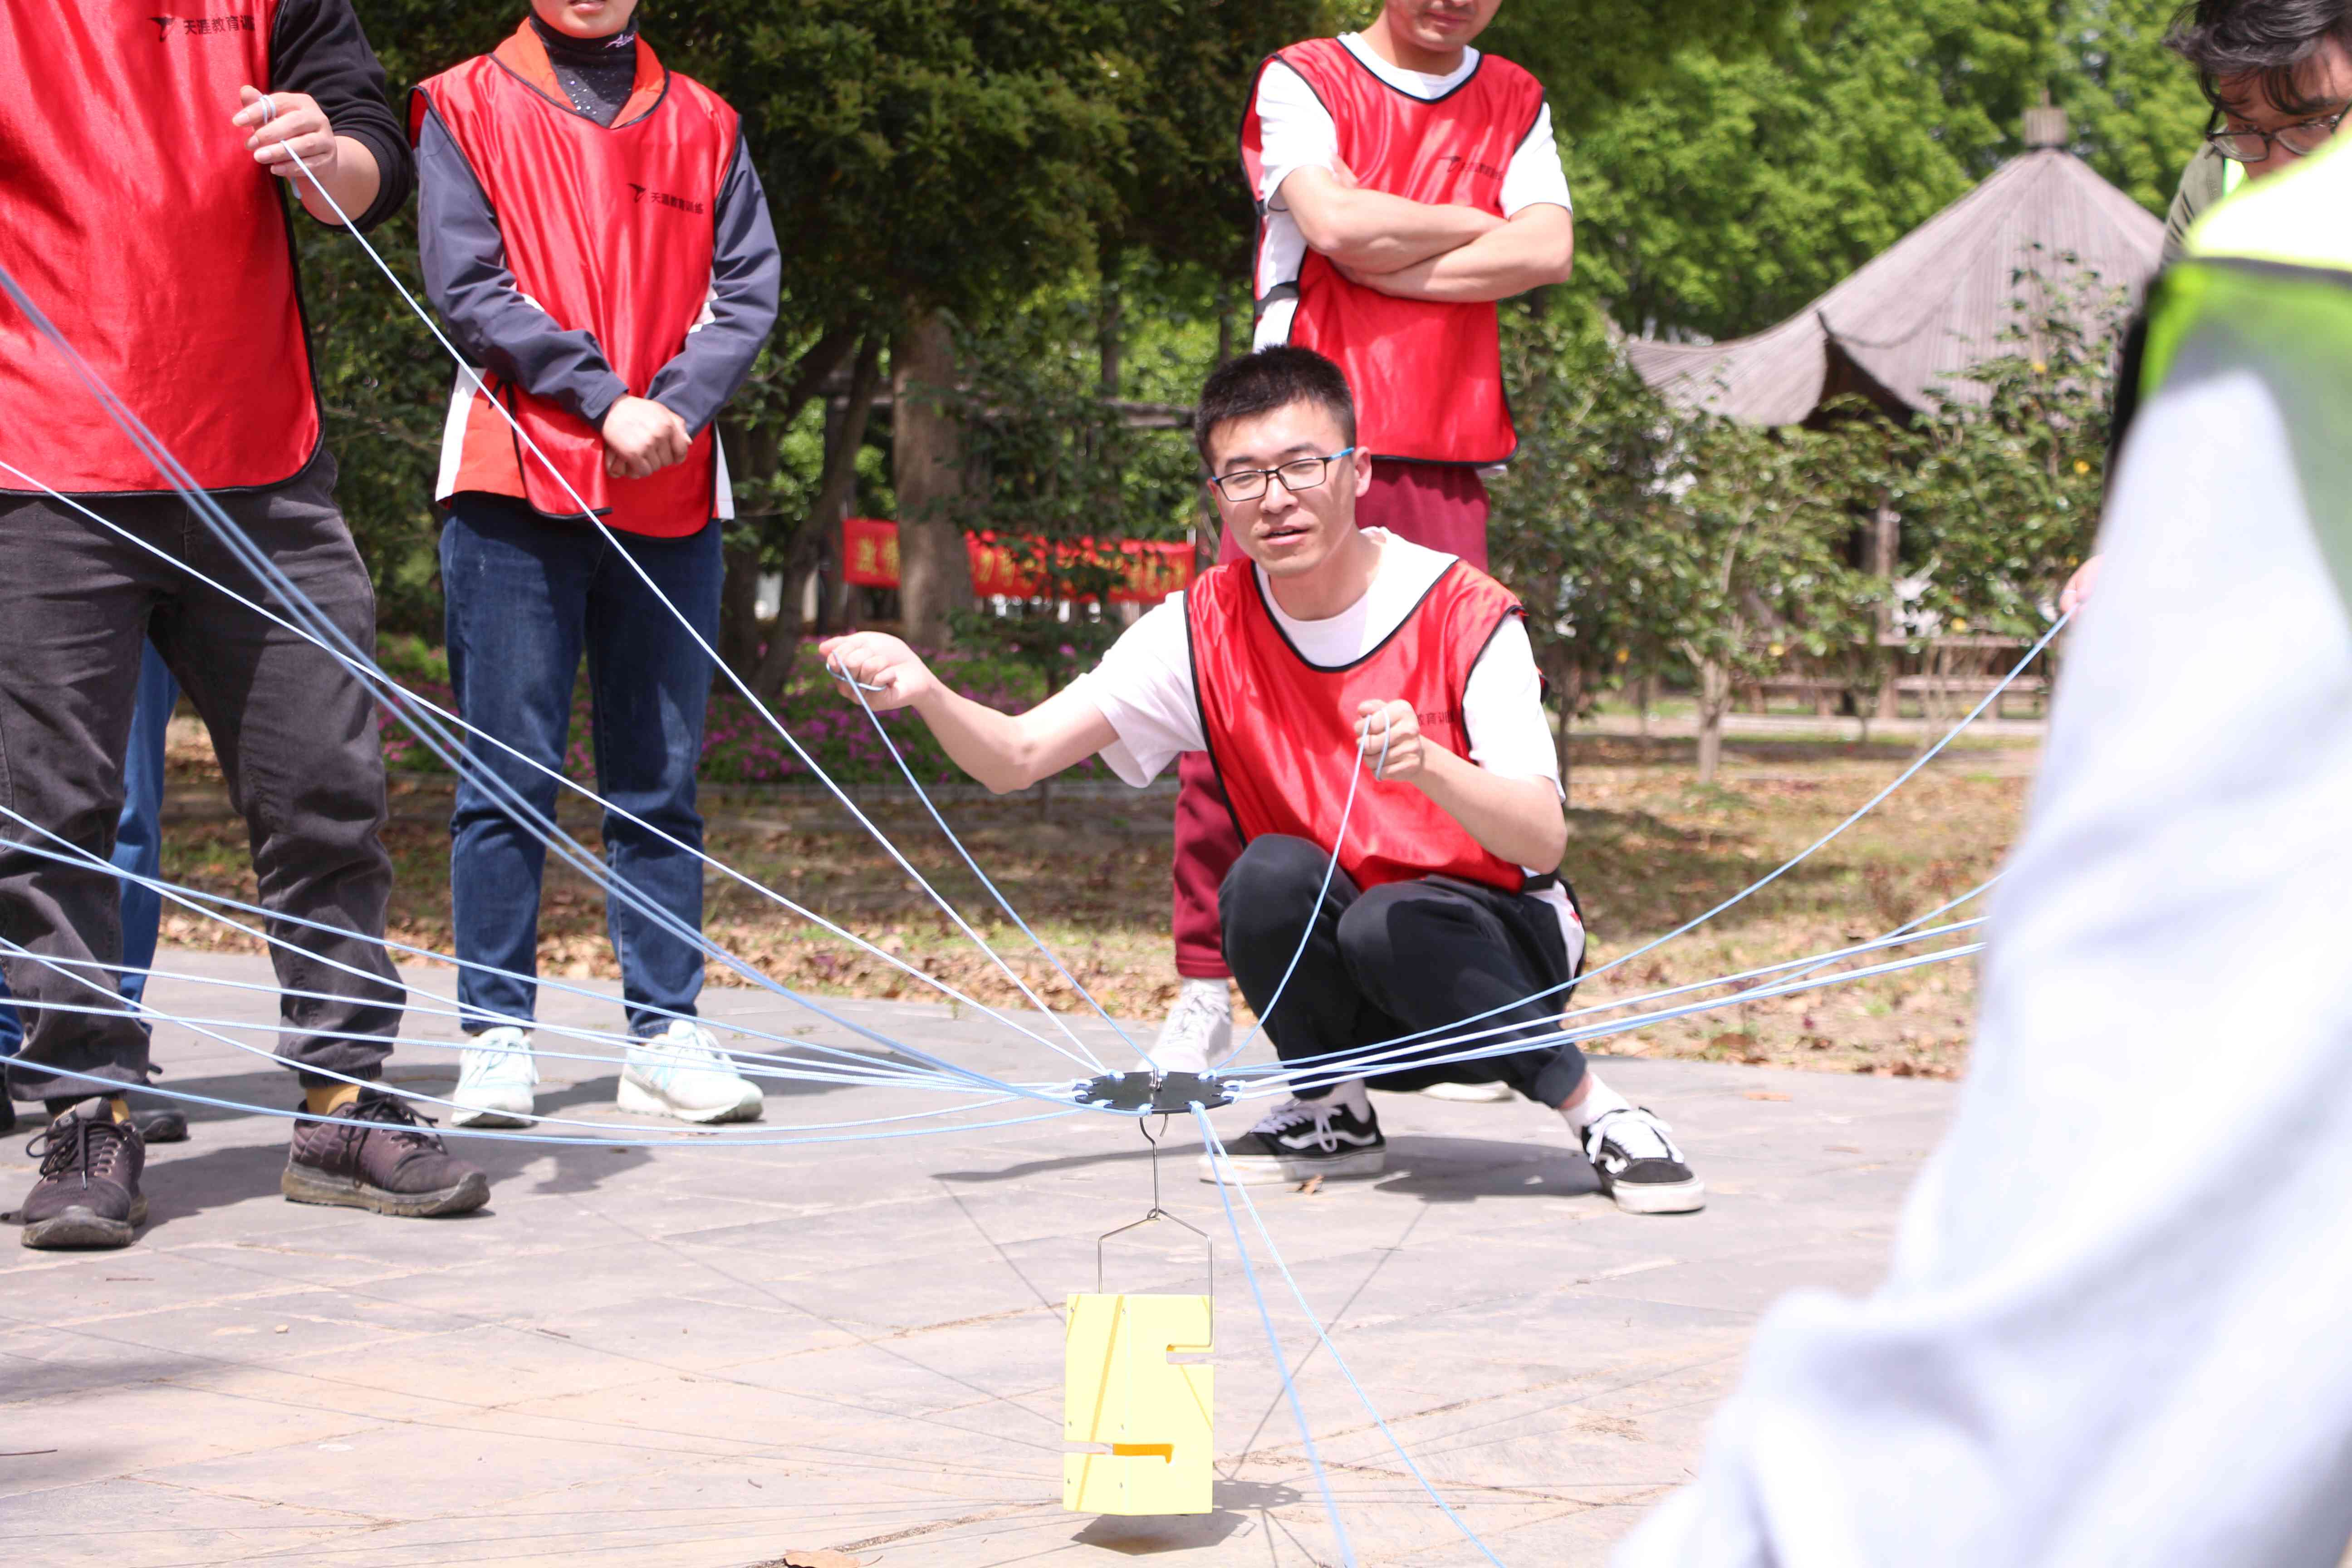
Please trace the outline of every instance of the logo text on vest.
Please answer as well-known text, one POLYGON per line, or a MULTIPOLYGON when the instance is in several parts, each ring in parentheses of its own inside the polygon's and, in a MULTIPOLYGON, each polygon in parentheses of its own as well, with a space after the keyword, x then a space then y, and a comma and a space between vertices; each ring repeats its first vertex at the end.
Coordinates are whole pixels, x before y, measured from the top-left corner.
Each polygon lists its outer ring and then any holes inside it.
POLYGON ((158 42, 166 41, 176 30, 183 36, 212 36, 234 34, 250 34, 256 30, 254 18, 250 14, 194 17, 152 16, 146 18, 159 26, 158 42))
POLYGON ((687 213, 700 214, 705 210, 703 203, 653 190, 644 184, 630 182, 635 202, 640 204, 649 200, 658 205, 687 213))

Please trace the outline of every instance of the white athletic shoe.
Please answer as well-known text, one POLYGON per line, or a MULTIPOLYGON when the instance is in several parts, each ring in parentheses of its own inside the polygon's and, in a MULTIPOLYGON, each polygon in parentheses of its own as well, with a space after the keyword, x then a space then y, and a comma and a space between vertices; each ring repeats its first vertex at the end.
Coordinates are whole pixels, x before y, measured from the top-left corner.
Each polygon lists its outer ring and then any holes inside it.
POLYGON ((1605 1112, 1588 1126, 1581 1136, 1584 1150, 1599 1175, 1602 1188, 1622 1211, 1637 1214, 1690 1213, 1705 1207, 1706 1189, 1670 1137, 1670 1128, 1645 1108, 1628 1107, 1605 1112))
POLYGON ((1201 1181, 1245 1184, 1297 1184, 1314 1177, 1341 1178, 1376 1176, 1385 1169, 1385 1140, 1368 1101, 1360 1112, 1347 1103, 1348 1095, 1335 1091, 1320 1100, 1289 1100, 1264 1118, 1247 1134, 1224 1145, 1226 1157, 1223 1162, 1205 1151, 1197 1163, 1201 1181))
POLYGON ((457 1108, 449 1117, 455 1127, 512 1128, 531 1124, 535 1087, 538 1078, 530 1033, 516 1026, 501 1026, 481 1033, 461 1053, 460 1078, 451 1098, 457 1108))
POLYGON ((1420 1092, 1426 1097, 1447 1101, 1486 1103, 1506 1102, 1517 1098, 1516 1091, 1508 1085, 1500 1081, 1479 1082, 1442 1081, 1424 1087, 1420 1092))
POLYGON ((1161 1072, 1204 1072, 1231 1050, 1233 1026, 1228 987, 1224 980, 1185 979, 1150 1054, 1153 1064, 1161 1072))
POLYGON ((759 1120, 764 1109, 760 1087, 743 1077, 709 1032, 690 1019, 673 1019, 662 1034, 635 1042, 628 1048, 616 1098, 619 1110, 635 1114, 666 1116, 699 1124, 759 1120))

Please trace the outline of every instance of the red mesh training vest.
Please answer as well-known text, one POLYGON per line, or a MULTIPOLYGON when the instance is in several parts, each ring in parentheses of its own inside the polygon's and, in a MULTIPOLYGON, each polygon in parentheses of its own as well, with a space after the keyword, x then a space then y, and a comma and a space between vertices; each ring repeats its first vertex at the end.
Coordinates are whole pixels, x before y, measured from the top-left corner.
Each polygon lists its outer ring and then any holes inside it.
MULTIPOLYGON (((289 216, 278 185, 244 146, 248 132, 232 124, 244 84, 269 91, 269 46, 277 0, 222 0, 149 5, 0 0, 0 262, 103 380, 206 489, 262 487, 293 478, 319 447, 321 427, 296 287, 289 216)), ((65 493, 152 492, 171 488, 13 304, 0 298, 0 429, 11 433, 12 461, 65 493)))
MULTIPOLYGON (((717 201, 737 142, 738 115, 711 90, 664 68, 640 39, 634 91, 609 128, 571 108, 528 21, 492 54, 470 59, 417 87, 409 101, 412 141, 431 114, 446 126, 489 199, 519 289, 565 329, 590 331, 631 394, 645 396, 656 372, 678 353, 709 300, 717 201)), ((484 379, 571 488, 521 449, 511 427, 475 392, 445 436, 443 495, 470 489, 520 497, 549 517, 578 517, 572 489, 614 529, 656 537, 682 537, 700 531, 714 514, 718 459, 712 429, 701 430, 685 459, 640 480, 605 475, 601 434, 572 414, 486 374, 484 379)))
MULTIPOLYGON (((1346 374, 1360 410, 1359 443, 1374 457, 1479 466, 1507 461, 1517 444, 1503 388, 1496 305, 1400 300, 1352 283, 1311 248, 1294 284, 1298 300, 1287 341, 1333 358, 1346 374)), ((1533 129, 1543 107, 1543 89, 1532 75, 1508 61, 1483 54, 1470 77, 1435 101, 1420 100, 1382 81, 1336 38, 1291 45, 1269 58, 1290 66, 1304 79, 1337 122, 1340 157, 1363 186, 1428 204, 1472 205, 1501 216, 1501 192, 1511 158, 1533 129)), ((1242 130, 1242 168, 1255 199, 1265 171, 1255 78, 1242 130)))
MULTIPOLYGON (((1267 607, 1253 563, 1243 559, 1202 574, 1184 595, 1194 681, 1207 746, 1244 841, 1264 834, 1293 835, 1331 850, 1356 761, 1358 710, 1363 700, 1409 700, 1426 737, 1465 759, 1470 752, 1463 701, 1473 667, 1506 618, 1522 613, 1518 599, 1495 580, 1457 560, 1449 565, 1400 626, 1366 657, 1338 669, 1311 665, 1293 647, 1267 607)), ((1526 872, 1489 853, 1454 818, 1409 783, 1375 780, 1365 773, 1338 858, 1359 889, 1441 874, 1518 892, 1526 872)))

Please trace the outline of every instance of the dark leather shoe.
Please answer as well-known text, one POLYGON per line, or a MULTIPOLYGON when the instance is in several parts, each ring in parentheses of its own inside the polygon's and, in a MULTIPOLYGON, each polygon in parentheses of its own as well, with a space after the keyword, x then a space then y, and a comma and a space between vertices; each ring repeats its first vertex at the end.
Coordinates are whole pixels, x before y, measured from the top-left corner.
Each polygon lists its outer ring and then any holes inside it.
POLYGON ((480 1207, 490 1192, 486 1175, 477 1167, 452 1155, 404 1099, 367 1087, 355 1102, 325 1118, 297 1121, 280 1190, 290 1201, 362 1208, 387 1215, 415 1217, 457 1215, 480 1207))
POLYGON ((132 1122, 146 1145, 185 1142, 189 1137, 189 1124, 185 1114, 174 1106, 151 1109, 133 1109, 131 1114, 132 1122))
POLYGON ((114 1121, 106 1100, 98 1099, 60 1116, 27 1144, 27 1153, 40 1158, 39 1176, 22 1207, 22 1246, 48 1249, 113 1248, 128 1246, 147 1215, 147 1203, 140 1189, 144 1144, 133 1125, 114 1121))

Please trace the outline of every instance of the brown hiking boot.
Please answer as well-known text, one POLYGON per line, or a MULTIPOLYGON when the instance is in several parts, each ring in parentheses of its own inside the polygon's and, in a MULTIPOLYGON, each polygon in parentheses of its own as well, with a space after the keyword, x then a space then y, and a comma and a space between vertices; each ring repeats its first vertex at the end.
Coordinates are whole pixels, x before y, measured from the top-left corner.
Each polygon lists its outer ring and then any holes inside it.
POLYGON ((66 1112, 27 1144, 27 1153, 40 1158, 39 1176, 23 1205, 21 1242, 25 1247, 49 1249, 112 1248, 128 1246, 147 1215, 147 1203, 139 1187, 144 1155, 144 1145, 133 1126, 115 1121, 103 1098, 66 1112))
POLYGON ((354 1102, 324 1119, 297 1121, 280 1190, 290 1201, 369 1209, 381 1214, 414 1217, 462 1214, 482 1206, 489 1195, 488 1179, 479 1169, 449 1154, 441 1141, 401 1098, 367 1087, 354 1102))

